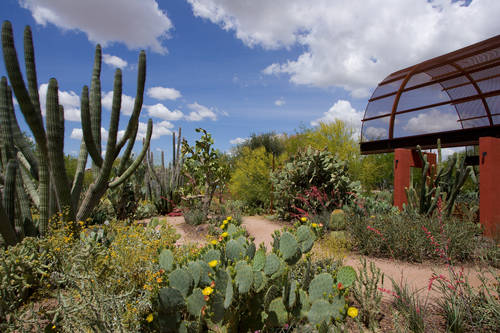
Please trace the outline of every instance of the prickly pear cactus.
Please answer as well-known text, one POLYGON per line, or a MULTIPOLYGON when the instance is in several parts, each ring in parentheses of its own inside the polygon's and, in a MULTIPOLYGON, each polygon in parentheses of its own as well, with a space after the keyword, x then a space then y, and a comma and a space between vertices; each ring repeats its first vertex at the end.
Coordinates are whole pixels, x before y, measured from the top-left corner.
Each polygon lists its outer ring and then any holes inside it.
POLYGON ((170 286, 180 291, 184 298, 191 292, 193 285, 193 280, 188 270, 183 268, 178 268, 169 274, 169 280, 170 286))
POLYGON ((243 245, 239 242, 233 239, 232 239, 227 242, 226 249, 226 257, 233 262, 235 262, 243 258, 246 252, 246 251, 243 245))
POLYGON ((164 249, 160 254, 159 261, 160 267, 167 272, 169 272, 172 270, 174 262, 174 258, 172 252, 168 249, 164 249))
POLYGON ((314 278, 311 282, 309 286, 309 296, 311 303, 318 299, 327 299, 331 296, 333 296, 333 288, 334 282, 333 278, 330 274, 326 273, 321 273, 314 278))
POLYGON ((236 275, 235 282, 238 287, 238 291, 240 294, 249 292, 250 289, 252 285, 253 279, 253 272, 251 266, 249 265, 244 261, 240 261, 235 265, 236 275))
POLYGON ((348 266, 342 266, 337 273, 337 283, 341 283, 343 287, 349 287, 353 284, 357 277, 356 272, 352 267, 348 266))
POLYGON ((297 239, 300 249, 304 254, 309 252, 312 248, 316 237, 310 227, 305 225, 303 225, 298 228, 296 233, 297 235, 297 239))
POLYGON ((201 316, 201 312, 203 307, 206 306, 206 302, 204 298, 204 296, 201 289, 199 288, 195 288, 197 289, 194 289, 191 295, 186 299, 187 309, 190 314, 198 318, 201 316))
POLYGON ((294 236, 288 232, 284 232, 281 236, 279 245, 279 249, 285 261, 289 264, 295 264, 300 258, 302 253, 299 248, 298 243, 294 236))

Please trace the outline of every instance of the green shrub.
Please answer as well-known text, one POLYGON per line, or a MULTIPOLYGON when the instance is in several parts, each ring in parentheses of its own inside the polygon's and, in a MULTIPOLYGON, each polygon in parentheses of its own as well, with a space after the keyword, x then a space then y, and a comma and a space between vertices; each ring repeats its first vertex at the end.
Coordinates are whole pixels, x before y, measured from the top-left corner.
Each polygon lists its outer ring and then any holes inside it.
POLYGON ((191 207, 193 208, 185 209, 183 213, 184 219, 187 224, 196 226, 202 224, 206 222, 206 217, 202 209, 195 207, 191 207))
POLYGON ((472 259, 480 240, 481 231, 476 224, 456 218, 443 219, 441 223, 438 217, 426 217, 396 212, 380 215, 367 216, 354 214, 348 217, 347 229, 352 236, 356 247, 362 254, 381 257, 391 257, 402 260, 420 262, 426 259, 442 259, 443 253, 436 251, 435 244, 429 241, 430 237, 437 243, 447 247, 447 256, 453 261, 464 261, 472 259))
POLYGON ((331 211, 348 203, 353 199, 359 184, 350 180, 346 162, 336 160, 330 152, 307 148, 306 150, 300 151, 285 164, 282 169, 273 173, 272 178, 274 185, 275 208, 281 218, 288 220, 295 216, 310 213, 317 213, 323 210, 331 211))
POLYGON ((138 203, 138 205, 134 215, 134 219, 139 220, 155 216, 157 215, 157 210, 155 204, 150 201, 146 200, 143 200, 138 203))

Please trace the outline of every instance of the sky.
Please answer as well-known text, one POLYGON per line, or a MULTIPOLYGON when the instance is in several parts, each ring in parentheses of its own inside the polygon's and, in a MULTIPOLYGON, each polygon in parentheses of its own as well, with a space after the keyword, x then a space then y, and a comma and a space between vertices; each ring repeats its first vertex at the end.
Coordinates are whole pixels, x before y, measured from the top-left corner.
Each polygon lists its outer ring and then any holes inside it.
MULTIPOLYGON (((65 153, 77 156, 81 138, 80 105, 79 96, 84 85, 90 85, 95 46, 99 42, 103 48, 103 66, 101 75, 103 104, 102 135, 105 144, 109 121, 114 71, 120 67, 123 71, 123 91, 120 129, 125 130, 132 108, 136 89, 137 61, 140 50, 145 49, 147 56, 146 89, 135 151, 139 152, 149 118, 153 119, 154 127, 151 149, 159 157, 158 151, 165 150, 167 159, 171 158, 172 132, 181 127, 183 136, 192 144, 199 136, 194 130, 200 126, 212 134, 217 149, 227 151, 254 133, 293 133, 300 128, 340 119, 359 129, 369 97, 379 82, 394 71, 497 35, 500 30, 500 0, 451 1, 447 0, 197 0, 1 0, 0 5, 0 19, 12 21, 18 54, 22 58, 22 39, 24 26, 31 25, 43 108, 48 80, 53 76, 58 80, 60 103, 65 107, 65 153)), ((422 119, 409 119, 405 129, 418 128, 440 115, 430 114, 422 119)), ((3 57, 0 61, 0 76, 6 75, 3 57)), ((17 110, 22 129, 28 130, 17 110)))

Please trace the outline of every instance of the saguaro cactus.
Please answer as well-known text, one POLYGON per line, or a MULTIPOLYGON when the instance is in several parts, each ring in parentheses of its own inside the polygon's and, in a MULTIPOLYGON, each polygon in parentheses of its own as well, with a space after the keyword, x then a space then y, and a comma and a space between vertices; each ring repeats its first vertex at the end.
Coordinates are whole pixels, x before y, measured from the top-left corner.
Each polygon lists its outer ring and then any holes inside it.
MULTIPOLYGON (((68 221, 76 222, 87 218, 108 188, 119 185, 129 177, 141 162, 149 146, 152 132, 152 120, 148 121, 146 138, 139 156, 125 171, 124 167, 115 179, 111 179, 111 167, 127 141, 128 145, 122 157, 125 160, 129 158, 137 135, 139 116, 142 108, 146 71, 146 58, 144 50, 139 55, 137 90, 134 107, 124 135, 121 139, 117 139, 122 90, 122 77, 121 70, 117 69, 115 75, 111 116, 105 157, 101 157, 101 94, 100 85, 101 47, 97 44, 90 93, 87 86, 83 86, 81 100, 81 114, 83 135, 76 174, 71 184, 67 178, 60 176, 66 174, 64 162, 64 111, 58 100, 58 85, 56 79, 50 79, 47 93, 46 126, 44 127, 38 92, 38 87, 31 29, 27 25, 24 35, 24 49, 27 85, 24 80, 20 68, 14 43, 11 22, 5 21, 2 27, 2 48, 8 77, 22 113, 35 139, 38 154, 34 153, 29 147, 17 124, 6 78, 2 78, 0 93, 2 97, 0 116, 4 114, 1 121, 2 131, 2 141, 9 140, 12 151, 2 148, 2 166, 5 174, 6 163, 13 159, 20 169, 16 182, 21 181, 32 200, 38 207, 40 214, 38 229, 42 235, 46 230, 51 204, 54 203, 59 211, 65 210, 68 221), (80 204, 84 171, 89 153, 93 161, 94 180, 85 193, 80 204), (9 139, 5 139, 7 134, 6 126, 10 129, 9 139)), ((0 220, 3 238, 8 243, 7 238, 10 233, 6 228, 2 218, 4 209, 0 206, 0 220)))

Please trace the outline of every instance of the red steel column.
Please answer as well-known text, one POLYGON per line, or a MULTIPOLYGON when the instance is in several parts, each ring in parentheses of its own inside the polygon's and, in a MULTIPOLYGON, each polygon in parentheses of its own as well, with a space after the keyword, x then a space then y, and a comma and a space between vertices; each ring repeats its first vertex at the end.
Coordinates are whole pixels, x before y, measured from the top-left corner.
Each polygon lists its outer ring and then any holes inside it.
POLYGON ((486 236, 493 237, 500 235, 500 202, 499 198, 500 192, 500 138, 488 137, 481 137, 479 140, 479 150, 480 190, 480 222, 484 228, 486 236))
MULTIPOLYGON (((400 148, 396 148, 394 152, 394 206, 402 209, 404 204, 408 203, 405 191, 405 188, 410 186, 410 179, 411 167, 417 167, 422 168, 423 166, 416 150, 400 148)), ((424 153, 426 159, 431 166, 436 164, 436 154, 432 153, 424 153)), ((431 171, 429 168, 429 175, 431 171)))
POLYGON ((410 177, 411 167, 413 164, 412 150, 408 149, 400 148, 396 148, 394 152, 394 189, 393 193, 394 199, 394 206, 402 209, 404 203, 407 203, 407 199, 405 191, 405 187, 409 187, 410 183, 410 177))

